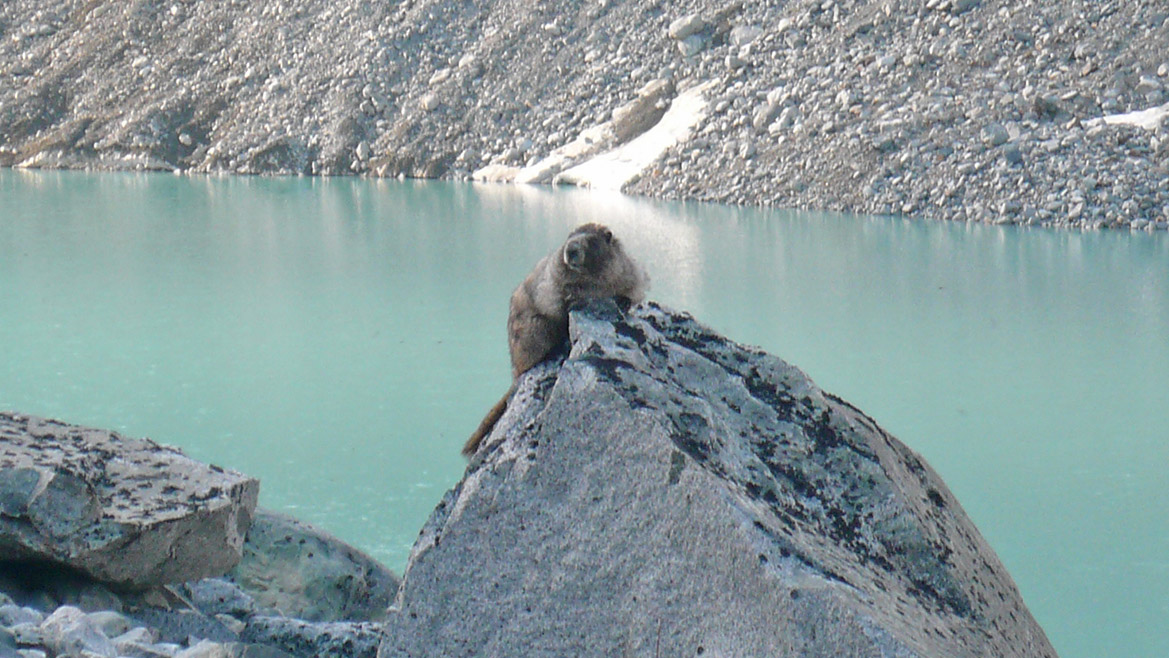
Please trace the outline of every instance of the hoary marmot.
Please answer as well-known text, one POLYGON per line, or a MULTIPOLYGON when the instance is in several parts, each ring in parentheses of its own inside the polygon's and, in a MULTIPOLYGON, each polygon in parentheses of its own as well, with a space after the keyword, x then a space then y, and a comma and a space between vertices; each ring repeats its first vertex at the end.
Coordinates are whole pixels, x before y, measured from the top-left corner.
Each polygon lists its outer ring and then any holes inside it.
POLYGON ((474 454, 482 441, 502 415, 515 388, 515 379, 542 360, 568 338, 568 312, 571 307, 587 300, 617 297, 630 304, 642 302, 649 279, 643 268, 624 252, 621 244, 607 227, 590 222, 575 229, 563 244, 539 262, 512 294, 507 326, 513 379, 512 387, 489 412, 461 450, 468 457, 474 454))

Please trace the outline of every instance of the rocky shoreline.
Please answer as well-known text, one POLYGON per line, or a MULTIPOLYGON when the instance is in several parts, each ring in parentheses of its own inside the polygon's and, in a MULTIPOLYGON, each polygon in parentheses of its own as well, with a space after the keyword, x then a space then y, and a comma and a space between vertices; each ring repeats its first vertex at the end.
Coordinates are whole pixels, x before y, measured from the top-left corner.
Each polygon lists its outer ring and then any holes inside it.
POLYGON ((192 461, 173 448, 111 432, 0 411, 0 658, 93 657, 112 658, 264 658, 332 656, 373 657, 381 637, 381 623, 399 587, 399 578, 382 565, 338 539, 287 516, 256 509, 258 482, 236 472, 192 461))
POLYGON ((645 196, 767 206, 901 214, 935 219, 1067 227, 1169 229, 1169 70, 1169 11, 1160 0, 1044 2, 1040 0, 801 0, 783 3, 633 0, 624 3, 502 0, 471 5, 444 0, 421 0, 386 5, 318 0, 302 3, 134 3, 13 0, 0 8, 0 166, 162 170, 197 173, 342 175, 501 179, 592 182, 564 174, 646 134, 683 99, 697 105, 684 129, 639 147, 646 166, 607 185, 645 196))
POLYGON ((309 622, 284 615, 280 610, 262 607, 252 595, 227 578, 208 579, 140 592, 118 592, 91 580, 55 569, 40 571, 27 564, 0 564, 0 656, 6 658, 315 658, 322 656, 373 658, 383 635, 380 622, 370 621, 309 622))

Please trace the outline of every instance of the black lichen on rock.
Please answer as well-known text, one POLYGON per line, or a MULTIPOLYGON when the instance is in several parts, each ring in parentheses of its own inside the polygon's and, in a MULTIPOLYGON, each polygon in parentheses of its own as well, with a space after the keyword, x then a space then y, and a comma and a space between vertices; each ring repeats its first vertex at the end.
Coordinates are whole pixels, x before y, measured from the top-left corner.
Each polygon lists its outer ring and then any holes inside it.
POLYGON ((689 654, 699 645, 720 655, 1055 656, 1053 650, 995 555, 938 477, 919 457, 851 405, 820 390, 798 369, 757 349, 738 345, 681 314, 650 303, 623 315, 601 306, 575 310, 570 317, 571 351, 567 359, 543 364, 518 380, 519 392, 465 476, 430 518, 408 564, 380 654, 385 658, 426 653, 496 655, 689 654))

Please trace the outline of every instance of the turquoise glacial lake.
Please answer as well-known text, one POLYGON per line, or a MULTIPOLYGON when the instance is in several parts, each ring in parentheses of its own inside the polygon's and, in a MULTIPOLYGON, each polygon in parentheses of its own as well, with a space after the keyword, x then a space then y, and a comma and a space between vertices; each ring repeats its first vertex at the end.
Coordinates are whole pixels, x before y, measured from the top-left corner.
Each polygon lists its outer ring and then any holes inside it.
POLYGON ((1072 232, 656 202, 575 190, 343 179, 215 178, 0 170, 0 408, 117 430, 181 447, 191 456, 260 477, 262 505, 291 513, 346 539, 399 571, 430 509, 463 472, 460 444, 510 383, 504 324, 509 293, 536 261, 583 221, 609 223, 652 274, 651 298, 688 312, 738 341, 761 346, 806 370, 823 388, 850 400, 935 466, 1011 572, 1032 611, 1063 658, 1169 657, 1169 320, 1169 234, 1072 232))

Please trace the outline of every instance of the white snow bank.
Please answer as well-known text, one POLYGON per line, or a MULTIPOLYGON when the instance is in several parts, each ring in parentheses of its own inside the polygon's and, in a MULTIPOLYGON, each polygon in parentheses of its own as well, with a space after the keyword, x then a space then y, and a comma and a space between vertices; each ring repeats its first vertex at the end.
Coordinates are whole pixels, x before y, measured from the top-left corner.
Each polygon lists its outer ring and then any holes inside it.
POLYGON ((599 189, 619 190, 626 184, 634 180, 670 147, 689 138, 695 126, 707 115, 709 105, 704 93, 713 86, 713 82, 707 82, 688 89, 677 96, 659 122, 640 136, 618 147, 562 172, 554 178, 553 183, 564 183, 599 189))

